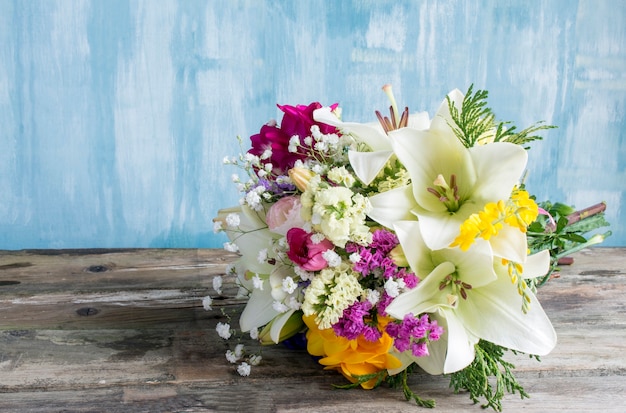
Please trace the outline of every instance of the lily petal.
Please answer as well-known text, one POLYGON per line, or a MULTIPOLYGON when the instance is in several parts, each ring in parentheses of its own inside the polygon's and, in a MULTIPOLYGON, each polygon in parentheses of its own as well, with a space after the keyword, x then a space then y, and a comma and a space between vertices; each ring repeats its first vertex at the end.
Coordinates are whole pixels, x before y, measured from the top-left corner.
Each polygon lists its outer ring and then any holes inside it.
MULTIPOLYGON (((431 123, 431 129, 436 129, 445 131, 449 131, 452 127, 450 125, 454 124, 452 118, 450 114, 449 107, 447 99, 444 99, 440 105, 431 123)), ((462 103, 464 99, 464 94, 458 89, 453 89, 447 96, 451 101, 456 108, 460 111, 462 107, 462 103)))
POLYGON ((439 287, 444 278, 455 271, 455 266, 450 262, 445 262, 440 264, 428 275, 421 280, 417 287, 399 295, 386 307, 386 313, 399 320, 403 319, 405 315, 411 313, 415 315, 434 311, 438 308, 445 305, 446 300, 445 293, 440 291, 439 287))
POLYGON ((390 146, 389 140, 382 127, 378 122, 366 123, 368 124, 349 122, 343 122, 331 111, 330 107, 323 107, 314 111, 313 116, 315 121, 334 126, 339 129, 344 134, 350 134, 358 141, 366 144, 372 151, 389 150, 390 146))
POLYGON ((435 313, 433 318, 444 328, 444 335, 437 341, 430 343, 429 348, 430 357, 418 358, 423 360, 416 360, 417 364, 428 372, 427 368, 432 369, 433 374, 448 374, 461 370, 466 367, 474 360, 475 354, 475 345, 478 341, 478 339, 469 334, 460 321, 453 312, 445 309, 440 309, 438 314, 435 313), (426 360, 432 357, 432 360, 426 360))
POLYGON ((433 269, 433 263, 431 254, 422 237, 420 231, 420 222, 416 221, 398 221, 393 226, 405 256, 408 262, 409 266, 418 277, 422 278, 429 274, 433 269))
POLYGON ((527 163, 528 155, 522 146, 506 142, 496 142, 485 145, 475 146, 469 149, 474 165, 478 179, 474 188, 473 198, 491 202, 508 198, 514 185, 519 182, 527 163))
POLYGON ((383 150, 375 152, 367 152, 349 151, 348 156, 352 167, 357 176, 365 185, 369 185, 384 167, 394 153, 390 150, 382 151, 383 150))
POLYGON ((555 347, 557 338, 553 327, 539 302, 532 292, 527 292, 530 298, 529 309, 527 313, 523 313, 520 308, 522 298, 518 293, 516 285, 512 284, 509 276, 503 266, 497 264, 496 269, 499 273, 498 279, 494 282, 475 290, 469 291, 467 300, 460 300, 456 314, 470 333, 493 343, 513 350, 536 355, 546 355, 555 347))
POLYGON ((461 225, 470 215, 479 211, 481 207, 474 203, 464 203, 458 211, 454 214, 433 212, 424 210, 419 207, 415 208, 415 213, 419 218, 421 225, 421 229, 426 245, 431 249, 436 250, 448 247, 458 235, 460 230, 461 225))
POLYGON ((389 228, 393 228, 393 224, 398 221, 409 220, 416 220, 416 216, 410 212, 417 206, 414 199, 411 186, 408 185, 403 187, 397 188, 381 193, 375 195, 369 198, 372 208, 368 214, 372 219, 384 226, 389 228))
POLYGON ((546 249, 532 255, 528 256, 524 264, 523 269, 523 278, 528 279, 535 278, 545 276, 549 270, 551 258, 550 255, 549 250, 546 249))
POLYGON ((270 337, 277 345, 280 341, 280 335, 282 330, 285 325, 289 320, 292 315, 296 310, 292 309, 275 317, 272 323, 270 330, 270 337))
POLYGON ((258 289, 254 289, 250 295, 249 299, 240 317, 240 327, 243 332, 249 331, 252 329, 260 327, 266 324, 280 314, 280 313, 273 309, 273 301, 271 294, 271 288, 268 281, 264 281, 262 290, 258 289))
POLYGON ((511 261, 519 263, 524 263, 527 259, 527 241, 526 234, 522 232, 517 228, 512 227, 508 225, 503 225, 498 234, 489 240, 493 250, 493 254, 498 257, 504 258, 511 261))

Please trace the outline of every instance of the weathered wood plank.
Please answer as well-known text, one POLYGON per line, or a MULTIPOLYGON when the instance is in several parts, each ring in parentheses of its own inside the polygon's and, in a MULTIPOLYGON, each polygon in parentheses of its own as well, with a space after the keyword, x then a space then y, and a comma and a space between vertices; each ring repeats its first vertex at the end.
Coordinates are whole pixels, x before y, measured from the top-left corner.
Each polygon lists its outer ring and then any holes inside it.
MULTIPOLYGON (((216 300, 214 311, 204 312, 200 299, 211 290, 211 278, 222 273, 234 256, 217 251, 171 250, 139 250, 135 251, 99 251, 89 254, 65 253, 45 255, 31 252, 0 252, 0 280, 19 280, 20 284, 0 285, 0 393, 0 411, 98 411, 117 412, 179 411, 198 412, 221 411, 380 411, 415 411, 416 407, 404 401, 401 392, 382 388, 372 391, 332 391, 331 383, 342 383, 342 376, 324 370, 304 352, 277 346, 262 349, 264 361, 248 378, 241 378, 223 356, 228 345, 213 332, 217 321, 224 321, 223 309, 236 318, 241 308, 232 279, 226 277, 223 300, 216 300), (89 284, 89 275, 80 269, 109 262, 108 279, 89 284), (98 314, 81 316, 75 312, 81 308, 98 308, 98 314), (37 273, 59 280, 59 286, 50 281, 39 282, 37 273), (77 277, 75 289, 67 274, 77 277)), ((626 292, 626 249, 602 248, 581 251, 572 267, 564 267, 560 277, 542 288, 539 295, 560 336, 556 349, 540 363, 523 356, 511 357, 518 366, 517 375, 532 398, 524 401, 513 395, 505 398, 505 410, 537 412, 552 411, 590 411, 602 406, 603 411, 622 411, 626 403, 626 358, 622 356, 626 341, 626 309, 623 298, 626 292)), ((416 375, 410 380, 414 389, 423 396, 437 398, 439 412, 476 409, 465 395, 452 395, 447 378, 416 375)), ((253 349, 259 345, 245 337, 242 342, 253 349)))

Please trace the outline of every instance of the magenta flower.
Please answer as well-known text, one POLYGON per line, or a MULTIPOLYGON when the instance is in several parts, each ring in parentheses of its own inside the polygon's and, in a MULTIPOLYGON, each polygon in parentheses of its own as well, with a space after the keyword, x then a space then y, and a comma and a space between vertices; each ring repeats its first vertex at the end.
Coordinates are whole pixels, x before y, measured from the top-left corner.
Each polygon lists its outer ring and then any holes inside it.
POLYGON ((298 227, 294 227, 287 232, 286 237, 289 248, 287 255, 291 261, 306 271, 317 271, 325 268, 329 265, 322 255, 326 251, 335 248, 330 240, 324 239, 316 244, 312 239, 312 234, 298 227))
POLYGON ((263 160, 264 163, 271 163, 274 171, 277 175, 286 174, 288 170, 292 168, 297 160, 305 160, 309 154, 303 151, 289 152, 289 145, 292 136, 299 136, 300 144, 305 147, 304 139, 311 134, 312 125, 318 125, 322 134, 335 133, 336 127, 317 122, 313 118, 313 112, 323 106, 318 102, 313 102, 307 106, 303 105, 292 106, 288 105, 277 105, 284 114, 279 127, 275 122, 264 125, 259 133, 251 136, 251 149, 247 152, 260 157, 268 150, 272 150, 269 158, 263 160))

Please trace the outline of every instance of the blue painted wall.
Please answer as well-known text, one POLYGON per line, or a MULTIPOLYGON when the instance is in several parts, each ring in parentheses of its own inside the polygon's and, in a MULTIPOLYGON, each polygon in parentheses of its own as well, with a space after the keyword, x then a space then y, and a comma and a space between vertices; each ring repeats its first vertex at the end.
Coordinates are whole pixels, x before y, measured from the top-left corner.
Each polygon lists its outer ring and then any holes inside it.
POLYGON ((235 171, 220 164, 224 156, 239 153, 235 135, 249 136, 277 114, 275 103, 341 102, 346 120, 373 121, 373 111, 388 106, 380 85, 392 83, 400 104, 433 113, 444 95, 452 88, 466 89, 471 83, 490 91, 490 103, 500 118, 524 126, 540 119, 559 126, 531 149, 529 189, 541 198, 561 200, 583 207, 605 199, 614 235, 605 245, 626 245, 626 196, 626 3, 620 0, 468 1, 287 1, 260 0, 222 1, 156 1, 0 0, 0 249, 111 247, 220 247, 224 239, 213 234, 211 219, 217 209, 237 203, 238 195, 229 178, 235 171))

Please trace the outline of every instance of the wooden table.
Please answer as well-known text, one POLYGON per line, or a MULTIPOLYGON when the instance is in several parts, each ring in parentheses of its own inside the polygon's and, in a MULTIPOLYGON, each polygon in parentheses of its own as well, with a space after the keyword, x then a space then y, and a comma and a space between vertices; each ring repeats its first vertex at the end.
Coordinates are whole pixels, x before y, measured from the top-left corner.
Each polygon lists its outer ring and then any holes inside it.
MULTIPOLYGON (((383 387, 373 390, 333 390, 331 384, 345 382, 336 372, 325 371, 304 352, 279 346, 263 347, 263 363, 248 377, 240 377, 223 356, 228 345, 215 334, 216 322, 226 320, 225 314, 236 318, 242 307, 231 279, 225 279, 223 296, 215 299, 212 312, 203 310, 201 298, 212 292, 212 277, 223 273, 235 256, 219 250, 141 250, 0 251, 0 412, 116 412, 309 411, 324 412, 353 411, 377 412, 382 411, 404 412, 427 411, 405 401, 401 392, 383 387)), ((521 400, 517 394, 505 397, 504 411, 626 412, 626 248, 596 248, 577 253, 573 266, 564 267, 559 277, 540 290, 539 296, 560 337, 556 349, 539 363, 524 356, 512 356, 519 379, 532 398, 521 400)), ((473 405, 466 394, 455 394, 448 388, 449 378, 416 374, 411 379, 411 386, 420 396, 437 400, 436 412, 482 411, 478 405, 473 405)), ((249 338, 243 343, 258 348, 249 338)))

